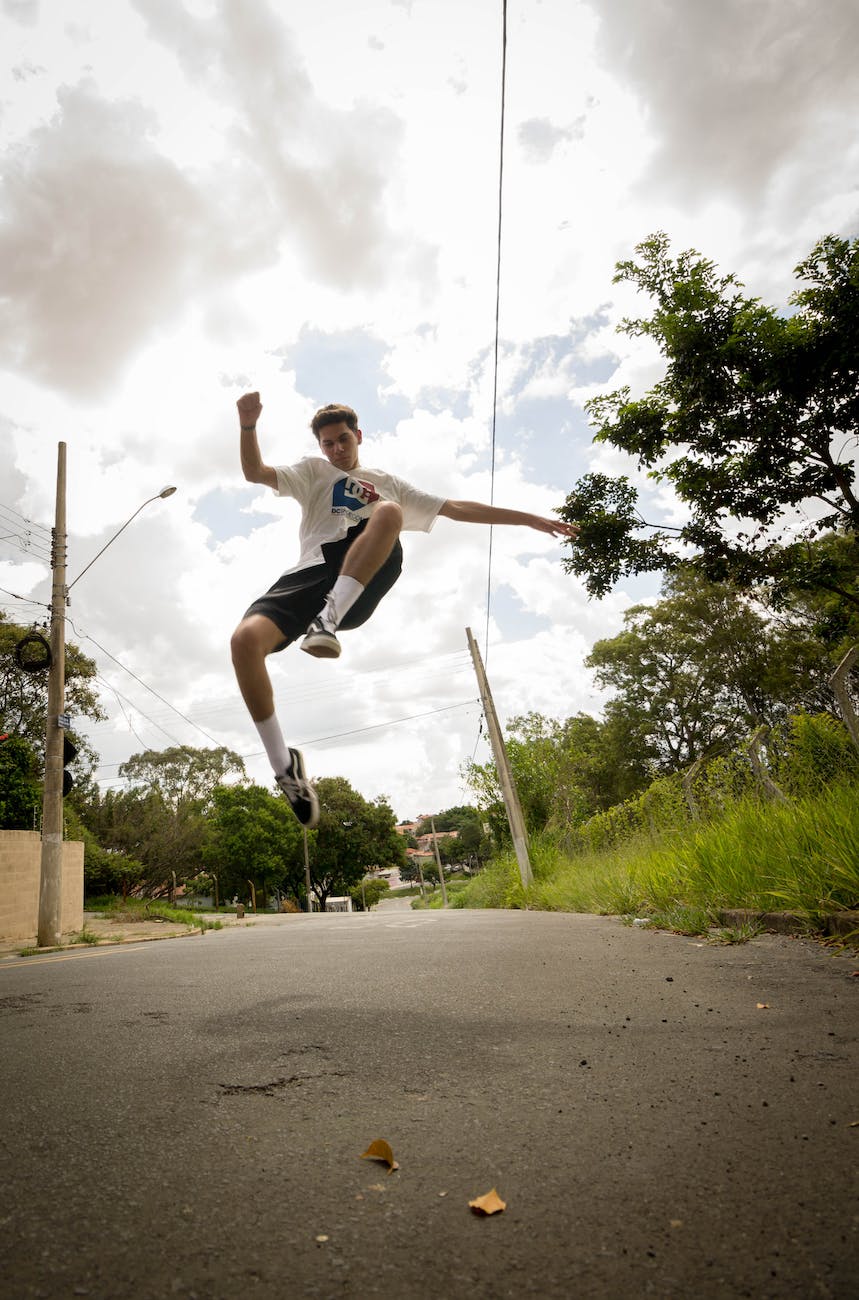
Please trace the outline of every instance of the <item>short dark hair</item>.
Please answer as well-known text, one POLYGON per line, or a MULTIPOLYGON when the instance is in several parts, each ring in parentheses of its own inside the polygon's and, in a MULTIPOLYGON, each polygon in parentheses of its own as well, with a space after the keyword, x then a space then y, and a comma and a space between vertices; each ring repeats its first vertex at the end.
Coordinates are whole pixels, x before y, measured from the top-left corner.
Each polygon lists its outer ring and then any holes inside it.
POLYGON ((358 414, 348 405, 331 403, 321 408, 315 413, 310 426, 318 441, 321 431, 326 426, 339 423, 345 423, 355 433, 358 428, 358 414))

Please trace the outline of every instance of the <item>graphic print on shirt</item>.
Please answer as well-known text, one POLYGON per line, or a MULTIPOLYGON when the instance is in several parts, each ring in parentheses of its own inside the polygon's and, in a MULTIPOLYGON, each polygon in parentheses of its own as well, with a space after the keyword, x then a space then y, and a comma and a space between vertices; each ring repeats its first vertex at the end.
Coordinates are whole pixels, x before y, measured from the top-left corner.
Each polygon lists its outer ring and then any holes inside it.
POLYGON ((357 514, 380 499, 379 494, 372 483, 360 480, 353 477, 349 477, 338 480, 334 485, 332 499, 332 514, 336 515, 357 514))

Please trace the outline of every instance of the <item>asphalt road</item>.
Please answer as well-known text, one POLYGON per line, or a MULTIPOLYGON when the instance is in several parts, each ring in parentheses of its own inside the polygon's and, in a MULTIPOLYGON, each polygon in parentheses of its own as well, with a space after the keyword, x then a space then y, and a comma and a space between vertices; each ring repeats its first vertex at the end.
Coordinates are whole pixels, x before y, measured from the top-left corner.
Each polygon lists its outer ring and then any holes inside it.
POLYGON ((772 936, 731 948, 622 926, 613 918, 457 911, 275 918, 272 923, 189 938, 0 961, 0 1288, 4 1297, 195 1297, 212 1300, 252 1297, 693 1297, 859 1297, 859 1112, 856 956, 834 955, 806 941, 772 936), (495 1187, 507 1209, 489 1218, 473 1214, 468 1202, 495 1187), (391 1143, 398 1171, 359 1157, 377 1137, 391 1143))

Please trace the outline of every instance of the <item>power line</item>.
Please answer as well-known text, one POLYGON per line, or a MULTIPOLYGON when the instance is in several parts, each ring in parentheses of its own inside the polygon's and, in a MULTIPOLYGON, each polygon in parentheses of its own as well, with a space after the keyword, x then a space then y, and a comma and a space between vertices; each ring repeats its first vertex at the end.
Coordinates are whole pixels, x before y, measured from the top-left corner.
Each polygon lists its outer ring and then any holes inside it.
POLYGON ((79 640, 84 639, 91 641, 99 650, 126 672, 136 681, 177 715, 198 731, 215 746, 220 747, 220 742, 212 736, 131 670, 89 634, 79 633, 72 619, 67 617, 67 621, 71 626, 79 640))
POLYGON ((149 748, 134 728, 130 718, 123 705, 123 700, 152 726, 161 732, 174 744, 178 746, 182 743, 142 710, 135 703, 125 696, 111 683, 98 673, 95 678, 114 694, 128 725, 129 729, 144 749, 149 748))
MULTIPOLYGON (((494 505, 498 375, 502 241, 504 143, 506 106, 507 20, 507 0, 502 0, 502 51, 498 194, 497 246, 493 386, 491 433, 490 503, 494 505)), ((494 527, 490 526, 489 532, 484 660, 488 662, 494 527)))
POLYGON ((28 529, 34 528, 39 530, 45 534, 45 542, 50 543, 52 534, 52 530, 49 526, 43 525, 31 520, 12 507, 0 502, 0 511, 12 516, 16 519, 21 521, 28 529))
MULTIPOLYGON (((298 745, 318 745, 379 729, 390 727, 395 725, 436 715, 442 712, 479 705, 480 699, 472 699, 415 714, 387 720, 383 722, 353 729, 343 732, 321 737, 307 738, 298 741, 298 745)), ((240 756, 245 760, 262 757, 266 751, 259 750, 240 756)), ((121 762, 97 765, 94 770, 99 771, 122 766, 121 762)))
MULTIPOLYGON (((336 734, 299 741, 300 745, 322 744, 329 741, 338 740, 350 736, 360 734, 414 720, 436 715, 443 712, 472 706, 480 703, 480 699, 473 699, 450 705, 444 706, 417 714, 389 720, 381 723, 373 724, 336 734)), ((253 757, 258 755, 250 755, 247 757, 253 757)))
POLYGON ((45 602, 40 601, 30 597, 20 595, 4 588, 0 587, 0 591, 16 600, 25 604, 37 605, 46 609, 50 609, 50 605, 45 602))

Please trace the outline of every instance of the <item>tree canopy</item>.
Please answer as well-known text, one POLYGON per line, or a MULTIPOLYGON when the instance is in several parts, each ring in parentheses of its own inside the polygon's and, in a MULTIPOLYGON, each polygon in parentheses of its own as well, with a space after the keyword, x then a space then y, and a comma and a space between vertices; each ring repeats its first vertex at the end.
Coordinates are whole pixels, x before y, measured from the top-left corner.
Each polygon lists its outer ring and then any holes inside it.
POLYGON ((258 785, 243 783, 229 786, 221 785, 214 790, 209 814, 206 820, 202 859, 208 871, 217 877, 220 899, 247 896, 249 879, 266 899, 275 889, 300 897, 304 891, 304 854, 301 828, 285 799, 258 785))
POLYGON ((309 855, 312 888, 323 908, 329 895, 348 894, 369 868, 398 866, 405 861, 405 847, 402 837, 396 833, 394 813, 385 800, 366 801, 343 777, 328 777, 315 782, 321 810, 317 829, 309 833, 310 846, 309 855))
POLYGON ((678 529, 647 523, 639 510, 639 492, 627 478, 590 472, 575 485, 560 514, 581 529, 564 567, 583 577, 590 595, 605 595, 622 576, 653 570, 670 570, 690 560, 709 580, 730 580, 744 588, 767 582, 776 598, 795 588, 826 588, 858 608, 859 506, 855 488, 855 459, 859 425, 859 240, 824 237, 795 271, 804 285, 790 298, 794 311, 784 316, 745 293, 734 275, 720 275, 713 263, 691 250, 672 258, 667 236, 660 232, 636 247, 637 260, 619 262, 614 282, 630 282, 652 299, 651 316, 625 320, 620 328, 629 335, 653 338, 667 361, 665 376, 643 398, 631 398, 629 387, 593 399, 586 407, 597 430, 595 438, 629 454, 655 481, 670 484, 689 516, 678 529), (826 531, 847 539, 842 549, 811 551, 808 543, 826 531))
POLYGON ((652 770, 677 772, 704 755, 733 747, 759 724, 772 725, 809 701, 833 703, 827 695, 821 643, 806 629, 787 622, 774 622, 755 609, 752 603, 727 584, 710 584, 686 566, 665 578, 661 598, 652 605, 633 606, 624 616, 625 628, 619 635, 596 642, 587 661, 600 685, 615 691, 604 714, 646 754, 652 770))
POLYGON ((165 892, 171 887, 174 873, 178 884, 195 876, 202 869, 202 851, 206 828, 206 816, 223 776, 245 774, 242 758, 228 750, 177 746, 160 751, 146 751, 132 755, 118 770, 128 783, 124 790, 91 791, 87 797, 76 801, 83 821, 103 850, 123 854, 143 865, 138 884, 153 893, 165 892))
POLYGON ((172 810, 191 803, 205 804, 226 776, 245 776, 244 762, 238 754, 225 748, 198 748, 182 745, 158 751, 150 750, 132 755, 119 769, 120 775, 126 778, 131 789, 139 789, 158 794, 172 810))
MULTIPOLYGON (((39 771, 43 763, 46 728, 48 671, 30 672, 19 666, 15 654, 16 645, 32 630, 11 622, 0 611, 0 733, 7 733, 25 742, 36 758, 39 771)), ((65 649, 66 710, 72 717, 72 726, 68 734, 79 751, 72 767, 79 784, 88 777, 95 759, 95 753, 74 727, 75 718, 86 717, 98 722, 106 717, 93 685, 97 672, 97 664, 70 641, 65 649)))

